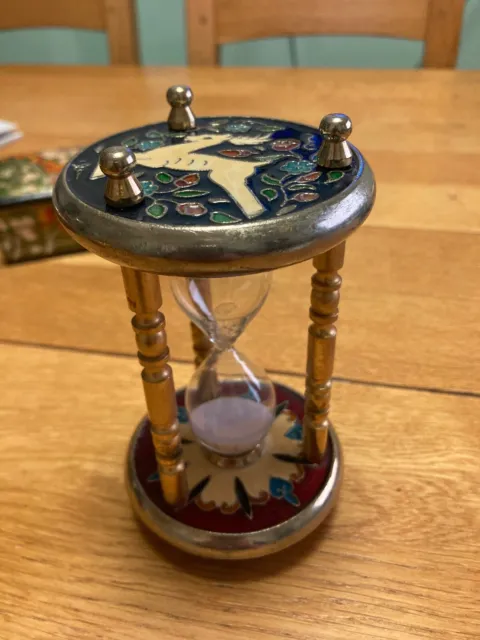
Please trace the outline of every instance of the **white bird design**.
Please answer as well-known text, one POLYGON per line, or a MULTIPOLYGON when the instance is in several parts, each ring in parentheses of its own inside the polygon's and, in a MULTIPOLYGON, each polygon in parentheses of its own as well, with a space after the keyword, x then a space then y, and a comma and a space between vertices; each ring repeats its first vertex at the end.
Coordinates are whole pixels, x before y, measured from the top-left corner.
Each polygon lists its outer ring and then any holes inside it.
MULTIPOLYGON (((202 153, 203 150, 226 142, 239 146, 260 145, 270 140, 270 135, 254 136, 236 136, 230 133, 225 134, 211 133, 213 134, 187 135, 182 142, 158 147, 148 151, 136 153, 137 164, 154 169, 161 168, 192 172, 209 172, 210 179, 224 189, 237 204, 247 218, 254 218, 262 214, 266 209, 247 185, 247 179, 253 175, 257 167, 264 166, 278 159, 282 155, 276 154, 256 160, 250 160, 202 153)), ((90 179, 103 176, 98 164, 90 179)))

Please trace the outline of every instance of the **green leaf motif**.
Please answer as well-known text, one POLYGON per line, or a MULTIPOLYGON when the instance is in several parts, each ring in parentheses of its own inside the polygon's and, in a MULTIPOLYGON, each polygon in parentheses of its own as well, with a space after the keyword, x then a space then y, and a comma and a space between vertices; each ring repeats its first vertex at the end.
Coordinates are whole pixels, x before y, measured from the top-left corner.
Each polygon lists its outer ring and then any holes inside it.
POLYGON ((150 130, 145 134, 147 138, 151 139, 155 139, 156 138, 160 139, 164 138, 164 134, 162 132, 155 130, 150 130))
POLYGON ((156 202, 146 208, 146 213, 151 217, 158 219, 162 218, 167 212, 169 206, 156 202))
POLYGON ((269 202, 274 200, 278 197, 278 193, 276 189, 272 188, 269 188, 261 190, 261 195, 265 197, 269 202))
POLYGON ((156 174, 156 180, 162 184, 168 184, 172 182, 173 181, 173 177, 168 173, 164 172, 160 172, 156 174))
POLYGON ((342 171, 329 171, 327 175, 328 176, 326 181, 324 182, 327 184, 335 182, 340 180, 344 177, 345 173, 342 171))
POLYGON ((138 143, 138 139, 135 137, 132 137, 122 140, 121 144, 126 147, 130 147, 129 148, 134 146, 138 143))
POLYGON ((212 222, 219 224, 231 224, 235 223, 240 222, 240 219, 226 213, 218 211, 215 211, 211 213, 209 217, 212 222))
POLYGON ((281 180, 272 176, 269 174, 265 174, 261 177, 261 181, 266 184, 271 185, 279 185, 281 182, 281 180))
POLYGON ((265 132, 270 132, 272 133, 278 131, 282 129, 282 127, 278 125, 272 125, 261 123, 260 125, 260 129, 265 132))
POLYGON ((266 164, 268 163, 272 163, 284 157, 283 155, 277 154, 275 155, 270 155, 264 156, 260 155, 255 157, 255 162, 261 162, 266 164))
POLYGON ((145 140, 140 142, 135 146, 135 150, 142 152, 149 151, 157 148, 161 146, 162 146, 162 142, 158 140, 145 140))
POLYGON ((192 189, 188 189, 186 190, 176 190, 174 193, 175 197, 182 198, 198 198, 209 194, 209 192, 207 191, 198 190, 192 189))

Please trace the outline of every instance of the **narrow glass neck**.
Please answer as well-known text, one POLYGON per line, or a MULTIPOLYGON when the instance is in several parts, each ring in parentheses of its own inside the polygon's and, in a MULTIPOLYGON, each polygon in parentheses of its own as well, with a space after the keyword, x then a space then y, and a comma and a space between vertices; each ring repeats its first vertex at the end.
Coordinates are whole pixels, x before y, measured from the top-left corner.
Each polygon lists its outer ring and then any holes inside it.
POLYGON ((176 278, 172 280, 172 289, 176 299, 182 308, 195 323, 220 350, 230 349, 261 307, 268 293, 271 277, 269 273, 259 273, 240 276, 228 276, 210 279, 200 278, 176 278))
POLYGON ((239 321, 224 321, 208 323, 207 330, 207 336, 214 345, 216 349, 223 351, 233 348, 236 341, 243 331, 246 323, 241 320, 239 321))

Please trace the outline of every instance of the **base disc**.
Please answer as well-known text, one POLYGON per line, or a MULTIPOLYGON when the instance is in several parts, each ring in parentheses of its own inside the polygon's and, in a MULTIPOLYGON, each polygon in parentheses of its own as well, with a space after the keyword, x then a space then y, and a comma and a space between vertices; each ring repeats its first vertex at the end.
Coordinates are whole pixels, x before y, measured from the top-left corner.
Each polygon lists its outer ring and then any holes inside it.
POLYGON ((164 502, 160 486, 148 418, 143 419, 132 436, 127 458, 126 478, 128 491, 135 513, 148 528, 164 540, 188 552, 205 557, 228 559, 254 558, 279 551, 302 539, 311 532, 324 520, 335 504, 340 486, 343 466, 340 445, 334 429, 330 430, 327 450, 321 464, 313 465, 303 458, 301 450, 304 397, 291 389, 275 383, 277 402, 276 417, 264 445, 262 455, 249 466, 242 468, 221 468, 210 461, 192 436, 184 403, 184 389, 177 391, 178 417, 183 445, 189 491, 188 504, 177 511, 164 502))

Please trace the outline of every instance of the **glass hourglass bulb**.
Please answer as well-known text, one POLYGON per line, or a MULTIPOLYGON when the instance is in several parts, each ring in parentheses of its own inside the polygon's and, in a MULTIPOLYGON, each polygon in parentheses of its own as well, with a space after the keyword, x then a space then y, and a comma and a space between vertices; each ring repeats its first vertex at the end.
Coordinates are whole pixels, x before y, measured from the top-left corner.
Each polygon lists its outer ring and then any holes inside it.
POLYGON ((212 351, 195 373, 186 390, 185 402, 193 432, 197 438, 207 449, 224 456, 233 456, 248 453, 264 440, 273 421, 275 402, 274 388, 265 371, 237 351, 234 346, 236 340, 261 307, 268 293, 271 277, 269 272, 245 276, 212 278, 214 279, 172 278, 172 289, 177 302, 189 317, 208 337, 212 343, 212 351))

